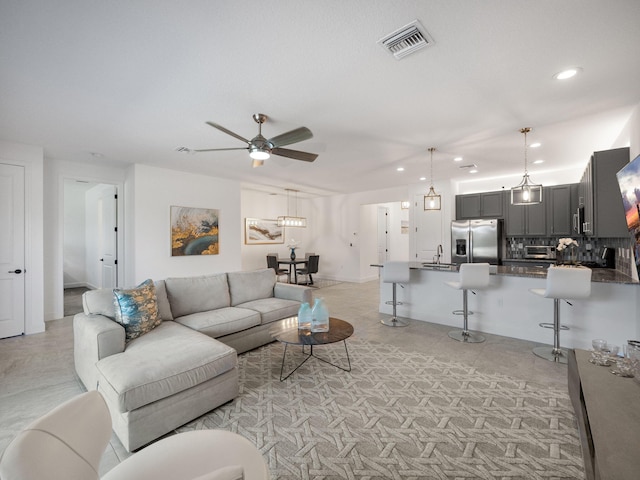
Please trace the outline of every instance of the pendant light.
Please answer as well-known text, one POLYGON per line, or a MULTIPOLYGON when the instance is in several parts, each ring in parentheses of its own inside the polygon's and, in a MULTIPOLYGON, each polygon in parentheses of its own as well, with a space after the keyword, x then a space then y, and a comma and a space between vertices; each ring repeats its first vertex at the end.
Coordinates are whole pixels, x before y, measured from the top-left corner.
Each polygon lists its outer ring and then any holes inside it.
POLYGON ((431 183, 429 191, 424 197, 424 210, 441 210, 441 196, 436 193, 433 186, 433 152, 436 150, 435 147, 431 147, 427 150, 430 152, 430 169, 431 183))
POLYGON ((519 131, 524 134, 524 154, 525 166, 523 179, 520 184, 512 188, 511 189, 511 205, 529 205, 542 203, 542 185, 532 183, 527 172, 527 143, 526 136, 531 130, 531 128, 525 127, 519 131))
POLYGON ((297 217, 297 196, 298 190, 286 189, 287 195, 287 215, 277 217, 277 225, 281 227, 295 227, 306 228, 306 223, 307 219, 304 217, 297 217), (289 215, 289 208, 290 202, 289 200, 290 192, 295 192, 295 213, 293 216, 289 215))

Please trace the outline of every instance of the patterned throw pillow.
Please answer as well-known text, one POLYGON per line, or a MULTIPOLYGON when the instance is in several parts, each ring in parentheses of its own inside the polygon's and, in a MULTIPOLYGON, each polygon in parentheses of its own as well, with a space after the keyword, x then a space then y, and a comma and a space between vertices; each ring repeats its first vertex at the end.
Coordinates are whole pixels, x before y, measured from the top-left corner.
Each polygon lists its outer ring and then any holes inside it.
POLYGON ((162 322, 161 318, 158 313, 158 306, 154 283, 150 278, 135 288, 129 289, 114 289, 115 317, 116 322, 124 326, 126 335, 125 341, 128 342, 150 331, 162 322))

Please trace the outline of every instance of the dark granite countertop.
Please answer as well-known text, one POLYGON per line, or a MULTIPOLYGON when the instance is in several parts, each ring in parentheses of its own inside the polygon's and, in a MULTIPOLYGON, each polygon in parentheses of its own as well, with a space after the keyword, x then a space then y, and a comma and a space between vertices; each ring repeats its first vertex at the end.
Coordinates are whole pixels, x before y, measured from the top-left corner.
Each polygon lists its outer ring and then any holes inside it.
MULTIPOLYGON (((500 265, 500 266, 492 266, 491 274, 510 276, 534 278, 546 278, 546 268, 537 267, 500 265)), ((592 282, 608 283, 631 284, 639 284, 633 278, 618 271, 613 269, 601 268, 594 268, 592 271, 592 282)), ((441 272, 457 272, 458 268, 456 265, 452 265, 444 264, 440 266, 435 266, 429 263, 425 266, 420 262, 410 262, 411 269, 441 272)), ((371 265, 375 267, 381 265, 371 265)))

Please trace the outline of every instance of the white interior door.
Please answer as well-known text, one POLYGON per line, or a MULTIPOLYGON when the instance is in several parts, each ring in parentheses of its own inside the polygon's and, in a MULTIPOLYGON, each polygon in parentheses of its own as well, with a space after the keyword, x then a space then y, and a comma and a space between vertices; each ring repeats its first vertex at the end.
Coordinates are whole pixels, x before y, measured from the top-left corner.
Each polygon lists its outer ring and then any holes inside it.
POLYGON ((117 287, 117 202, 116 187, 112 185, 108 185, 101 193, 98 199, 99 232, 101 272, 102 283, 101 288, 113 288, 117 287))
POLYGON ((25 259, 24 246, 25 242, 24 183, 24 167, 4 164, 0 164, 0 226, 0 290, 0 338, 24 334, 25 317, 25 271, 24 267, 25 259))
POLYGON ((389 209, 386 207, 378 207, 377 214, 377 240, 378 260, 379 264, 382 264, 389 259, 389 209))
MULTIPOLYGON (((415 211, 416 233, 416 261, 431 263, 436 255, 438 245, 442 245, 444 252, 445 243, 443 235, 442 216, 442 210, 429 210, 425 211, 423 208, 423 199, 424 195, 417 195, 415 201, 417 206, 415 211)), ((444 258, 440 259, 444 262, 444 258)))

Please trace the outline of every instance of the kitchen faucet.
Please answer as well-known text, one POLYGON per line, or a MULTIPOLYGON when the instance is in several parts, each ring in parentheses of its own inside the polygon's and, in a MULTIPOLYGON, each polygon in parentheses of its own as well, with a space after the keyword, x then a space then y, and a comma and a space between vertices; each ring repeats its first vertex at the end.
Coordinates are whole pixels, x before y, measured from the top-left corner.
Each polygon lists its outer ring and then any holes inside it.
POLYGON ((440 260, 443 253, 443 249, 441 244, 440 243, 437 247, 436 254, 436 263, 439 264, 440 264, 440 260))

